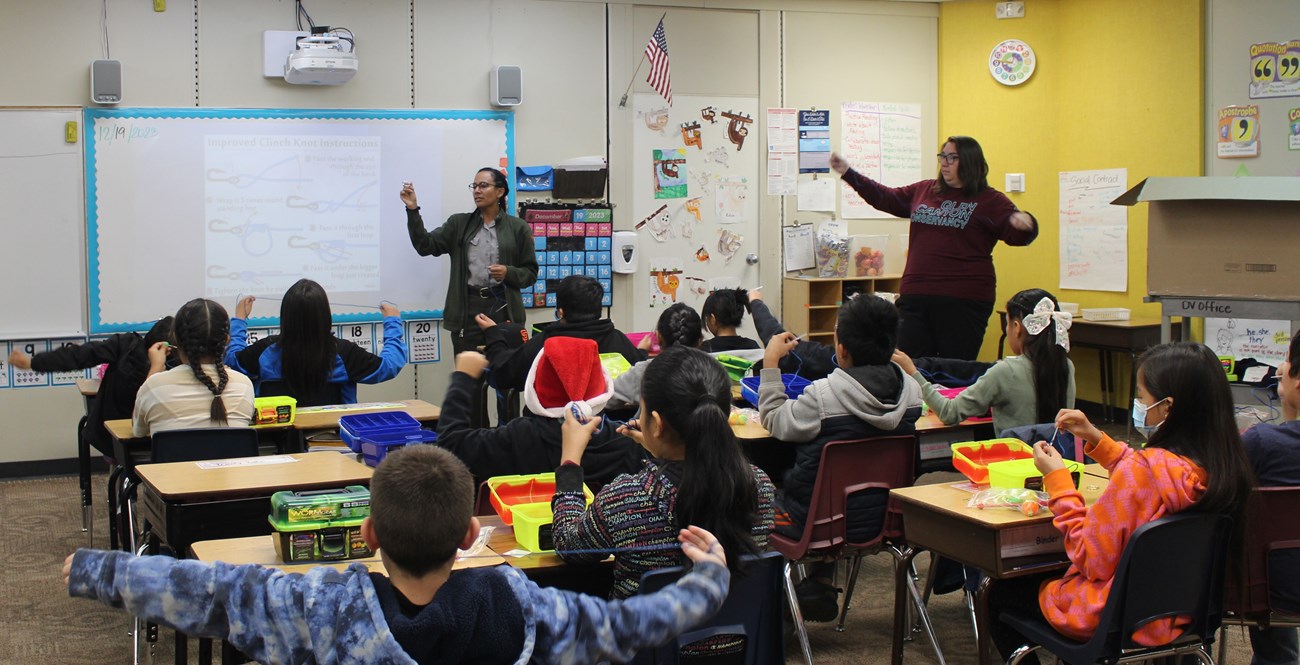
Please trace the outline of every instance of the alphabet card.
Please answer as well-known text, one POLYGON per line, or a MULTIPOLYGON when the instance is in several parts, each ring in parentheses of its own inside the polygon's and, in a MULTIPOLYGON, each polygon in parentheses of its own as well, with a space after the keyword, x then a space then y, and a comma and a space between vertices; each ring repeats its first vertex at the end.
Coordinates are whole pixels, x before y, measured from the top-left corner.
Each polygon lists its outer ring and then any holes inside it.
MULTIPOLYGON (((24 370, 13 366, 12 371, 12 386, 20 388, 35 387, 45 387, 49 385, 49 375, 31 370, 24 370)), ((21 351, 30 358, 38 353, 42 353, 48 350, 48 341, 44 340, 13 341, 13 349, 21 351)))
MULTIPOLYGON (((52 386, 58 386, 75 385, 76 380, 86 378, 88 372, 82 368, 77 370, 56 372, 50 373, 50 381, 52 386)), ((68 339, 60 339, 51 341, 50 344, 53 349, 82 345, 86 340, 83 338, 72 338, 68 339)))

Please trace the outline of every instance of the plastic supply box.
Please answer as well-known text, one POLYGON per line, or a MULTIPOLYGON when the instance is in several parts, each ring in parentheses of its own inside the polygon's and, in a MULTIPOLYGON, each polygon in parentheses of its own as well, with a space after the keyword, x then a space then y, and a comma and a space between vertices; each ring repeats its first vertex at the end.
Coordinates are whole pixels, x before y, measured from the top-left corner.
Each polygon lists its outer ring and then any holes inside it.
POLYGON ((252 426, 259 427, 278 425, 288 425, 293 423, 296 413, 296 399, 288 396, 269 396, 256 398, 254 402, 254 416, 252 426))
POLYGON ((361 536, 361 524, 370 512, 370 493, 365 486, 354 485, 345 488, 295 492, 283 491, 273 494, 271 499, 272 511, 268 519, 274 530, 272 536, 277 556, 285 563, 319 561, 330 561, 369 557, 373 554, 361 536))
POLYGON ((744 379, 749 373, 755 363, 736 356, 725 354, 720 354, 715 357, 722 366, 733 382, 738 382, 744 379))
POLYGON ((340 436, 352 451, 361 454, 365 463, 370 466, 377 466, 391 450, 412 444, 436 442, 437 436, 435 432, 422 429, 419 423, 407 413, 399 411, 389 411, 349 415, 340 417, 340 436))
POLYGON ((989 467, 991 463, 1022 459, 1032 459, 1033 455, 1032 448, 1021 440, 1012 438, 1001 438, 983 441, 965 442, 951 444, 953 466, 975 484, 989 484, 989 467))
POLYGON ((1130 319, 1131 311, 1127 308, 1082 308, 1080 311, 1082 319, 1089 321, 1125 321, 1130 319))
MULTIPOLYGON (((486 481, 490 492, 490 503, 505 524, 513 526, 516 541, 526 549, 532 552, 554 551, 552 532, 553 514, 551 508, 551 500, 555 492, 555 473, 491 477, 486 481)), ((583 489, 586 503, 590 504, 594 498, 590 490, 584 485, 583 489)))
POLYGON ((271 519, 288 524, 313 521, 364 518, 370 514, 370 492, 365 486, 353 485, 344 488, 302 491, 278 491, 271 496, 271 519))
MULTIPOLYGON (((811 383, 811 382, 796 375, 790 374, 782 374, 782 379, 786 395, 791 399, 797 399, 811 383)), ((742 397, 757 409, 758 403, 758 389, 760 382, 760 377, 746 377, 741 379, 742 397)))
MULTIPOLYGON (((1006 488, 1024 488, 1043 492, 1043 476, 1036 467, 1032 458, 1028 459, 1015 459, 1006 461, 992 462, 987 465, 989 483, 991 487, 1006 488)), ((1070 460, 1063 460, 1066 468, 1070 472, 1075 488, 1078 488, 1083 465, 1076 461, 1070 460)))

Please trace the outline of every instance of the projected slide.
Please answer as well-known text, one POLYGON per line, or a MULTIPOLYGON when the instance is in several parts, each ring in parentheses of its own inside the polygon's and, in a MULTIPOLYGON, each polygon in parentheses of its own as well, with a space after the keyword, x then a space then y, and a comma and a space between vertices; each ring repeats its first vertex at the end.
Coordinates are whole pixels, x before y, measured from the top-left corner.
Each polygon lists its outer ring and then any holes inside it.
POLYGON ((510 112, 325 111, 277 111, 193 109, 87 109, 87 189, 88 289, 92 332, 114 332, 172 312, 192 297, 210 297, 231 309, 240 295, 254 295, 265 300, 254 308, 254 325, 277 325, 279 296, 293 283, 304 276, 320 282, 329 293, 337 322, 377 320, 380 300, 394 301, 408 317, 439 318, 446 293, 448 260, 418 256, 410 245, 405 210, 397 195, 404 181, 414 182, 426 227, 435 228, 452 213, 472 210, 474 201, 465 187, 479 167, 512 165, 510 112))

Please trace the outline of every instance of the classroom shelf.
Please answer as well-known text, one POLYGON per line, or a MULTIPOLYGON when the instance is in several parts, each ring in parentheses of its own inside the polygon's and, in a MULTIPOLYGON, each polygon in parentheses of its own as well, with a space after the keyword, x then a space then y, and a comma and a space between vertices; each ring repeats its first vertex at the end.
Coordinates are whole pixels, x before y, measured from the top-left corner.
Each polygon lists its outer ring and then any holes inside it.
MULTIPOLYGON (((787 330, 796 334, 827 338, 833 336, 839 307, 846 298, 856 293, 898 292, 901 281, 901 275, 888 275, 877 277, 855 277, 835 278, 789 277, 784 279, 782 321, 787 330)), ((819 339, 816 341, 829 341, 829 339, 819 339)))

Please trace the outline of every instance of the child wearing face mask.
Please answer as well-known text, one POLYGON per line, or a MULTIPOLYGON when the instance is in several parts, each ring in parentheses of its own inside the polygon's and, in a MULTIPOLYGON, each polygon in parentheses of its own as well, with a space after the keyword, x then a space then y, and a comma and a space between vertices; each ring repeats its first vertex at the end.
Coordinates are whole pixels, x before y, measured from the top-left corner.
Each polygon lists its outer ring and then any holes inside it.
MULTIPOLYGON (((1116 569, 1130 533, 1146 522, 1194 507, 1200 512, 1228 514, 1240 525, 1241 510, 1254 482, 1236 426, 1230 390, 1216 354, 1200 343, 1181 342, 1156 346, 1140 357, 1132 416, 1134 425, 1148 440, 1140 450, 1115 441, 1095 427, 1080 410, 1062 410, 1055 419, 1056 426, 1085 440, 1087 453, 1106 467, 1110 476, 1109 485, 1093 506, 1086 506, 1058 452, 1045 441, 1035 444, 1035 464, 1043 475, 1054 525, 1062 531, 1071 565, 1063 577, 1052 579, 1041 577, 1020 578, 993 587, 990 600, 992 614, 1014 607, 1023 611, 1037 608, 1058 633, 1083 642, 1094 634, 1116 569)), ((1191 617, 1166 617, 1146 624, 1132 636, 1137 645, 1152 646, 1167 644, 1177 638, 1191 617)), ((1023 636, 996 620, 991 637, 1005 658, 1025 642, 1023 636)))

